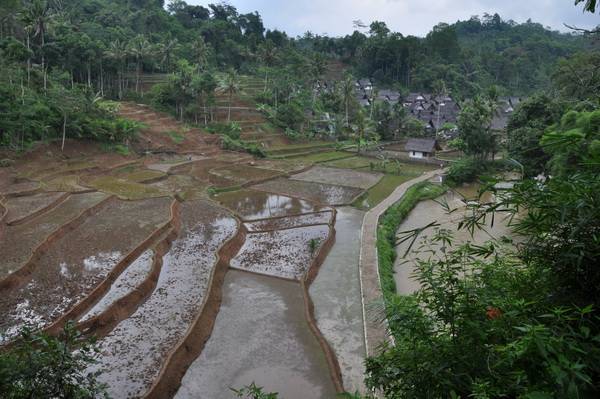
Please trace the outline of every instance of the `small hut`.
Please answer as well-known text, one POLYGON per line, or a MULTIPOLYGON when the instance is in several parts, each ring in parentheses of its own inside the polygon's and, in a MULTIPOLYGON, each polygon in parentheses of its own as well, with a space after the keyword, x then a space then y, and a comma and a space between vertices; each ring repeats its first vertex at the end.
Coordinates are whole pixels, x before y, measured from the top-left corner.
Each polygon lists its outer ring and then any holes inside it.
POLYGON ((407 141, 405 147, 405 151, 407 151, 410 158, 419 159, 428 159, 435 156, 436 151, 441 149, 436 139, 422 139, 412 138, 407 141))

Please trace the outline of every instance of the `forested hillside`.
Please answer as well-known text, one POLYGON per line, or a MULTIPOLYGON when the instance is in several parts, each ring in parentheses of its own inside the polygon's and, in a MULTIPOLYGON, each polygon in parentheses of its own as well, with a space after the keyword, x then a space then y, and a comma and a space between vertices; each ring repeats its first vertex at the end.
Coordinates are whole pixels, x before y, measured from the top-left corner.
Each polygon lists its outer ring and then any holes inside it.
POLYGON ((357 31, 341 39, 332 41, 322 40, 320 45, 334 50, 352 63, 362 75, 390 82, 412 90, 432 91, 434 82, 442 79, 457 97, 469 97, 491 85, 499 86, 506 94, 523 95, 539 89, 547 88, 557 59, 590 48, 591 44, 588 38, 578 34, 565 34, 550 30, 530 20, 522 24, 504 20, 498 15, 485 15, 481 18, 476 16, 466 21, 459 21, 451 25, 440 23, 423 39, 390 31, 383 22, 372 22, 366 34, 357 31))
POLYGON ((0 7, 0 61, 3 72, 0 77, 0 109, 5 116, 0 122, 0 143, 11 148, 23 148, 33 141, 65 137, 83 137, 116 143, 125 141, 134 134, 135 126, 112 115, 107 99, 141 99, 145 92, 141 75, 154 74, 160 82, 171 82, 147 97, 145 101, 178 114, 182 119, 207 121, 216 92, 240 94, 239 82, 223 82, 225 71, 234 70, 239 74, 252 75, 264 80, 264 93, 253 101, 271 108, 263 109, 271 120, 295 136, 297 131, 304 132, 311 122, 306 115, 337 115, 338 123, 329 129, 339 130, 340 124, 356 132, 376 128, 379 136, 388 137, 387 125, 406 126, 399 112, 377 105, 367 112, 372 123, 362 123, 355 100, 350 98, 350 80, 338 83, 333 90, 323 90, 318 82, 341 73, 328 74, 327 63, 337 59, 336 68, 346 69, 357 77, 371 76, 379 87, 394 87, 404 93, 411 91, 439 92, 440 87, 457 100, 472 98, 494 86, 496 95, 528 95, 537 90, 550 88, 560 69, 556 61, 579 52, 588 53, 597 45, 583 34, 564 34, 548 30, 539 24, 529 21, 522 24, 503 20, 497 15, 486 15, 448 25, 438 23, 424 39, 391 32, 383 22, 372 22, 367 33, 356 32, 343 38, 320 37, 307 32, 303 37, 291 38, 281 31, 265 29, 259 12, 243 14, 227 3, 211 4, 207 7, 190 5, 181 0, 166 2, 159 0, 6 0, 0 7))

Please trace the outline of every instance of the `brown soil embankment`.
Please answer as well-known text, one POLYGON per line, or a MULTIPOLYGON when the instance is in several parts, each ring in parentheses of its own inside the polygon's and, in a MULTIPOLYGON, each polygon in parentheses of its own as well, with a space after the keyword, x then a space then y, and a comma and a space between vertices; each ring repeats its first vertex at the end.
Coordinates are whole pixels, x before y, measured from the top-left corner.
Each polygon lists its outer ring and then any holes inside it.
MULTIPOLYGON (((62 330, 67 321, 79 319, 109 291, 112 285, 125 269, 143 253, 154 245, 177 224, 179 203, 175 200, 171 203, 171 214, 169 220, 160 227, 154 231, 135 248, 119 261, 102 282, 100 282, 92 292, 65 313, 58 319, 44 330, 50 334, 57 334, 62 330)), ((126 302, 124 308, 111 307, 112 313, 106 313, 104 321, 108 320, 112 320, 112 324, 108 322, 97 325, 99 332, 108 333, 117 323, 131 314, 143 299, 149 295, 153 290, 141 292, 137 295, 141 296, 141 300, 126 302), (101 326, 105 327, 100 331, 101 326)), ((96 333, 96 330, 88 328, 85 332, 91 332, 96 333)), ((151 287, 151 283, 149 283, 144 288, 151 287)), ((154 261, 157 261, 156 254, 154 261)))

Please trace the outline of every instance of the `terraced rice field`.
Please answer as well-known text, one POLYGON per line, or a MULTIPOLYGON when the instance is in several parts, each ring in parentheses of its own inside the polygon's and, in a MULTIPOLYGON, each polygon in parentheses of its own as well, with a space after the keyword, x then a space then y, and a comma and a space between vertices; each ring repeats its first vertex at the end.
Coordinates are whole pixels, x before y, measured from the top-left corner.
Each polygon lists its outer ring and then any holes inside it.
MULTIPOLYGON (((391 174, 371 171, 368 162, 350 152, 334 151, 332 142, 290 145, 279 130, 270 129, 263 116, 251 107, 249 98, 240 98, 232 115, 242 124, 242 137, 260 143, 271 155, 267 160, 219 149, 219 137, 186 125, 142 105, 124 103, 120 114, 145 124, 138 140, 131 145, 131 156, 103 152, 91 143, 68 142, 64 153, 54 144, 34 150, 9 169, 0 169, 0 301, 2 344, 14 339, 24 325, 57 334, 67 320, 73 320, 85 336, 97 335, 100 352, 97 365, 90 366, 114 398, 146 397, 151 398, 233 398, 229 389, 254 382, 287 398, 329 398, 344 390, 362 390, 363 322, 358 283, 358 241, 362 212, 339 207, 379 191, 391 174)), ((249 79, 245 84, 250 91, 262 88, 262 81, 249 79)))
POLYGON ((318 183, 318 182, 281 178, 272 180, 252 186, 253 189, 273 193, 292 196, 305 199, 319 204, 328 205, 343 205, 352 203, 364 190, 360 188, 338 185, 318 183))

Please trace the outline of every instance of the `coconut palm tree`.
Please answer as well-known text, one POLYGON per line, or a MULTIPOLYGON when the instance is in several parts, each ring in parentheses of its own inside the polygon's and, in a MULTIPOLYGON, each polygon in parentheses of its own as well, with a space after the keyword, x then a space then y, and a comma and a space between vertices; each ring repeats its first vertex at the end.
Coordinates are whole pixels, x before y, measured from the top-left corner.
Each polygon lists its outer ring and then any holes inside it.
POLYGON ((316 98, 316 86, 319 81, 326 71, 326 66, 325 59, 321 53, 315 53, 311 60, 309 64, 310 72, 312 78, 313 84, 312 102, 314 106, 316 98))
POLYGON ((128 53, 135 58, 136 62, 136 93, 140 92, 139 91, 140 77, 142 70, 144 60, 148 58, 153 52, 153 49, 149 41, 142 35, 137 35, 132 41, 128 49, 128 53))
POLYGON ((164 42, 159 44, 158 50, 162 57, 161 61, 165 68, 168 73, 171 69, 171 63, 173 56, 174 52, 180 47, 177 39, 168 37, 164 42))
POLYGON ((198 74, 204 70, 206 63, 207 65, 207 60, 210 48, 209 47, 202 36, 199 36, 192 44, 192 50, 194 54, 194 58, 198 65, 198 74))
POLYGON ((125 65, 125 61, 128 53, 126 44, 117 39, 109 44, 109 46, 105 53, 106 57, 115 61, 117 65, 118 92, 119 99, 123 98, 123 78, 125 65))
POLYGON ((238 93, 241 91, 240 86, 240 81, 239 76, 236 70, 231 69, 226 75, 219 83, 217 90, 222 93, 226 93, 228 96, 228 123, 232 122, 231 121, 231 110, 233 95, 238 93))
POLYGON ((341 92, 343 100, 345 107, 345 122, 347 128, 350 124, 349 121, 349 109, 351 101, 354 97, 355 87, 355 83, 352 75, 348 74, 344 78, 341 83, 341 92))
POLYGON ((267 40, 264 44, 260 46, 258 53, 259 57, 265 66, 265 74, 264 87, 263 91, 266 92, 268 83, 268 76, 269 68, 273 66, 277 60, 278 50, 277 48, 271 40, 267 40))
MULTIPOLYGON (((45 91, 47 88, 47 77, 44 52, 46 31, 49 24, 53 17, 52 9, 46 0, 35 0, 27 4, 22 13, 21 18, 26 27, 27 31, 33 33, 33 37, 39 37, 39 42, 41 53, 41 62, 43 74, 44 86, 45 91)), ((29 32, 28 34, 28 47, 29 45, 29 32)))

